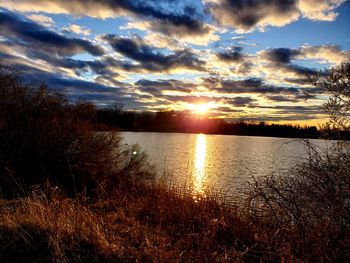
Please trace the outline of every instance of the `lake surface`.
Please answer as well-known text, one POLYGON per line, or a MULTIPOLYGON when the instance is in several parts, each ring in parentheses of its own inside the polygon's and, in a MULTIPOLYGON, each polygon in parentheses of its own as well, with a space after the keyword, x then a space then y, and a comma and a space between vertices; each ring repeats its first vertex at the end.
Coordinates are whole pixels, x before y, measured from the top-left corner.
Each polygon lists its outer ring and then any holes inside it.
MULTIPOLYGON (((297 162, 306 157, 306 149, 301 140, 295 139, 264 137, 221 135, 189 134, 183 133, 155 133, 133 132, 120 132, 126 144, 139 144, 148 155, 150 162, 155 164, 157 168, 157 175, 158 179, 166 175, 165 180, 174 184, 184 186, 192 190, 195 196, 205 195, 207 191, 211 190, 223 192, 233 195, 241 190, 251 180, 253 176, 262 176, 277 172, 281 173, 288 172, 297 162)), ((321 140, 311 140, 309 141, 321 147, 326 146, 328 142, 321 140)))

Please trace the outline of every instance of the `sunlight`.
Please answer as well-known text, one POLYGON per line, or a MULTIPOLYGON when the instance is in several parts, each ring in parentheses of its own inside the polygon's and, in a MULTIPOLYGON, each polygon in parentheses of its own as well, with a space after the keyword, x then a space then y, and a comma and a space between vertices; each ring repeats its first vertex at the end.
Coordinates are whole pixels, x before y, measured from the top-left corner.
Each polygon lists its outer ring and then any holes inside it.
POLYGON ((201 115, 208 113, 210 110, 211 109, 215 108, 215 104, 211 102, 207 102, 209 103, 202 103, 188 104, 187 108, 193 112, 193 113, 201 115))
POLYGON ((204 193, 203 192, 203 183, 205 174, 205 170, 206 150, 206 139, 204 134, 198 134, 197 136, 195 152, 195 156, 194 171, 193 175, 194 179, 193 183, 194 185, 194 192, 196 195, 204 193))

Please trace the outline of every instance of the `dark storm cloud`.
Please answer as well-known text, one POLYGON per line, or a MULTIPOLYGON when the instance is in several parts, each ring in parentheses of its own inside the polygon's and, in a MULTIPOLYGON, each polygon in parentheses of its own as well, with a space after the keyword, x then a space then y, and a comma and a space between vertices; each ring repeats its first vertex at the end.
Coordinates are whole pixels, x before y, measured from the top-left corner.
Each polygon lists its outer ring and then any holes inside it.
POLYGON ((123 38, 113 35, 107 35, 103 38, 111 45, 114 50, 123 55, 127 57, 140 63, 140 67, 150 71, 166 71, 175 68, 185 68, 199 70, 204 70, 205 62, 201 60, 194 54, 190 51, 186 49, 175 52, 171 54, 162 54, 159 49, 155 48, 155 47, 144 44, 140 38, 123 38))
POLYGON ((296 56, 300 54, 300 51, 295 49, 281 48, 277 48, 275 49, 271 49, 264 51, 264 57, 270 61, 275 63, 279 63, 286 64, 290 63, 292 59, 296 56))
POLYGON ((243 48, 238 46, 234 46, 228 50, 223 51, 216 54, 217 57, 221 60, 230 62, 234 62, 241 61, 244 57, 244 55, 242 53, 243 48))
POLYGON ((62 56, 71 56, 80 53, 87 52, 95 56, 99 56, 104 54, 103 50, 89 41, 77 38, 69 38, 54 32, 32 21, 20 17, 16 14, 8 11, 0 11, 0 33, 3 37, 11 40, 15 44, 30 46, 36 49, 40 49, 55 54, 62 56))

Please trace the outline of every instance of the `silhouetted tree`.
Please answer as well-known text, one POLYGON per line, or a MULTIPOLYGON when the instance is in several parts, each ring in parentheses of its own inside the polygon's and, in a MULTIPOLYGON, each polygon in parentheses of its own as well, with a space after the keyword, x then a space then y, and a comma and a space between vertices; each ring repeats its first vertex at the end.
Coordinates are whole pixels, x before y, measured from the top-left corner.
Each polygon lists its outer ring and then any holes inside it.
POLYGON ((139 177, 142 172, 146 175, 148 165, 142 152, 133 156, 134 149, 125 148, 120 143, 121 138, 115 133, 96 133, 95 123, 96 119, 96 109, 93 103, 80 102, 72 104, 61 94, 49 89, 46 85, 42 84, 38 86, 24 84, 19 74, 10 68, 0 67, 0 193, 8 195, 18 194, 21 188, 25 194, 28 187, 35 185, 57 186, 71 194, 80 193, 86 190, 91 192, 103 185, 115 186, 121 181, 125 182, 129 180, 131 175, 139 177))
POLYGON ((323 128, 330 134, 336 131, 342 139, 350 130, 350 61, 341 64, 330 69, 309 76, 309 81, 317 88, 316 92, 329 96, 328 100, 323 105, 324 110, 329 114, 329 120, 323 128))
MULTIPOLYGON (((295 166, 286 173, 277 172, 266 177, 256 177, 250 188, 249 200, 251 207, 250 212, 254 221, 261 225, 260 229, 265 229, 259 236, 264 242, 290 249, 304 261, 314 261, 345 262, 349 261, 350 219, 350 145, 341 141, 331 144, 326 148, 321 148, 308 142, 305 144, 308 155, 300 160, 295 166)), ((337 132, 342 139, 350 129, 350 61, 330 69, 308 77, 317 89, 317 93, 329 96, 323 107, 331 116, 324 128, 332 133, 337 132)))

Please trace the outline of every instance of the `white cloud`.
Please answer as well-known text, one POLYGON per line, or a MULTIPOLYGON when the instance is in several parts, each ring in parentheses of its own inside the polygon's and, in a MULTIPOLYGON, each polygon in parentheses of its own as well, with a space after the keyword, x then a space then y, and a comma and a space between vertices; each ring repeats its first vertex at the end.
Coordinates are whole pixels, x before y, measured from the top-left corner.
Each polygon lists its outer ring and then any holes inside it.
POLYGON ((86 29, 78 25, 74 24, 73 24, 69 26, 62 29, 62 30, 70 32, 77 34, 80 34, 86 36, 90 35, 91 31, 90 29, 86 29))
POLYGON ((337 13, 333 11, 344 2, 346 1, 344 0, 300 0, 298 4, 298 6, 301 11, 305 17, 312 20, 325 21, 334 21, 337 16, 337 13))
POLYGON ((300 49, 300 53, 297 58, 302 59, 314 59, 320 62, 321 63, 329 63, 334 65, 339 64, 346 61, 346 60, 350 58, 350 52, 348 49, 347 51, 341 50, 338 46, 332 45, 313 46, 305 45, 307 46, 302 46, 300 49))
POLYGON ((51 17, 39 14, 32 14, 27 16, 29 19, 38 23, 45 26, 50 27, 54 25, 54 22, 52 18, 51 17))

